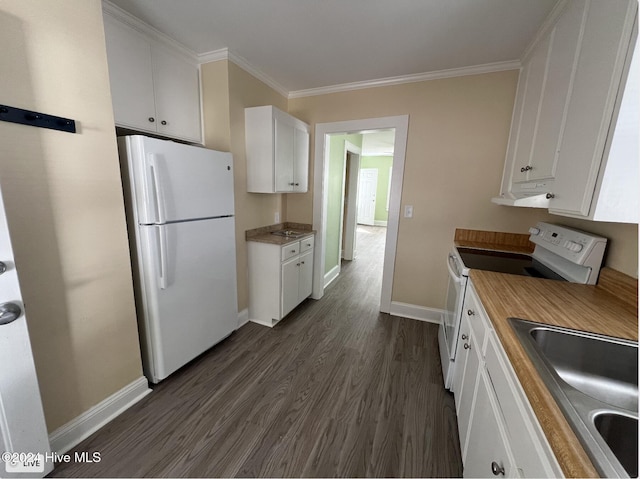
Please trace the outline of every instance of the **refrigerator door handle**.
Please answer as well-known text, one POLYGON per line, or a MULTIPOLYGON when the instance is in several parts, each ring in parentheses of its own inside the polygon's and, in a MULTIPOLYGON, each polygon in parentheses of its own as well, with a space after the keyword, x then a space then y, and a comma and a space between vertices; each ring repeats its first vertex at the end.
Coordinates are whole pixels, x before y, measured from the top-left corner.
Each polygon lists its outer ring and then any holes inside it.
POLYGON ((167 237, 166 228, 162 226, 156 226, 158 234, 159 246, 159 286, 162 291, 167 288, 168 277, 167 246, 167 237))
POLYGON ((166 222, 166 214, 164 193, 164 189, 161 180, 162 178, 159 169, 158 155, 154 154, 149 154, 149 167, 151 172, 152 186, 153 184, 152 190, 153 200, 155 200, 156 212, 156 218, 157 222, 162 224, 166 222))

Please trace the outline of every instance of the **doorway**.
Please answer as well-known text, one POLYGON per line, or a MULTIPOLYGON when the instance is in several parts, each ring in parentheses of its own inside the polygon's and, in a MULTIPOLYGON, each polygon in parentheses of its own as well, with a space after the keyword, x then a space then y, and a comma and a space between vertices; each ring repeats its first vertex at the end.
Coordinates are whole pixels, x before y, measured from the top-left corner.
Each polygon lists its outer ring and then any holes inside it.
MULTIPOLYGON (((400 204, 408 128, 408 115, 403 116, 389 117, 318 124, 316 126, 314 184, 314 201, 313 224, 318 233, 314 257, 314 270, 313 299, 319 299, 324 295, 327 251, 328 202, 331 183, 329 172, 330 161, 329 157, 331 135, 344 134, 361 134, 378 130, 393 130, 395 133, 393 145, 393 162, 388 198, 388 218, 384 252, 382 285, 380 295, 380 311, 389 313, 391 303, 391 297, 400 211, 400 204)), ((349 197, 354 195, 350 190, 349 197)), ((346 211, 341 207, 342 214, 346 211)))

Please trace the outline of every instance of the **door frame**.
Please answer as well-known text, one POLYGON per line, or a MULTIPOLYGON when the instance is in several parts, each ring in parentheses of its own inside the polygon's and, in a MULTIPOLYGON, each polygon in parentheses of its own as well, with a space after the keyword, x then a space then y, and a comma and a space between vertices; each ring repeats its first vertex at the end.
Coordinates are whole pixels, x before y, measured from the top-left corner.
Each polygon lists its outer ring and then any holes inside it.
POLYGON ((346 207, 346 219, 341 217, 340 244, 342 248, 344 234, 344 248, 341 253, 341 258, 350 261, 355 258, 356 248, 357 208, 357 199, 359 182, 358 177, 360 168, 361 152, 361 148, 345 140, 344 153, 343 184, 342 199, 342 208, 341 210, 344 214, 344 201, 347 187, 346 180, 347 167, 349 170, 349 183, 348 187, 349 195, 346 207), (352 158, 347 162, 349 152, 352 158))
POLYGON ((386 236, 383 269, 383 275, 379 310, 385 313, 390 312, 392 290, 399 224, 403 177, 408 133, 409 115, 385 117, 315 124, 314 164, 313 225, 318 232, 314 254, 314 273, 312 298, 321 299, 324 293, 324 268, 326 248, 324 239, 326 232, 328 185, 328 162, 325 155, 329 152, 329 134, 359 133, 368 130, 395 129, 394 149, 389 214, 386 236))

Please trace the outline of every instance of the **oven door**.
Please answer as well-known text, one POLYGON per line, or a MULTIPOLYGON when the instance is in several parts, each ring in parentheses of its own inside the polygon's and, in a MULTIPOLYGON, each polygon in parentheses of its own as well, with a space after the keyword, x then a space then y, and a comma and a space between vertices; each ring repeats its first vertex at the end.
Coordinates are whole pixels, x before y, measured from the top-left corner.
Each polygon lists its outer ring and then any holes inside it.
POLYGON ((458 331, 460 326, 464 297, 468 278, 461 274, 463 267, 459 260, 454 254, 450 253, 448 259, 447 263, 449 275, 449 280, 446 301, 446 307, 443 320, 443 330, 448 351, 449 359, 454 360, 455 358, 456 348, 458 336, 458 331))

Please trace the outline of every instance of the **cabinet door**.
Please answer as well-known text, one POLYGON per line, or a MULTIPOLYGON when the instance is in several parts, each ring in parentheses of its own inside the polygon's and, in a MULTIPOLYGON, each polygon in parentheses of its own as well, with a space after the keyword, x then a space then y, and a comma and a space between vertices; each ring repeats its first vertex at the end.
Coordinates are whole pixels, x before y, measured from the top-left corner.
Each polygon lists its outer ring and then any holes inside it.
POLYGON ((281 269, 281 315, 280 319, 285 316, 299 304, 299 280, 300 258, 301 257, 297 256, 283 263, 281 269))
POLYGON ((275 144, 274 146, 275 192, 289 192, 293 191, 294 183, 294 128, 276 117, 274 119, 274 126, 275 144))
POLYGON ((614 114, 614 110, 629 46, 633 23, 636 17, 638 3, 634 0, 611 2, 591 2, 587 14, 578 62, 568 107, 565 131, 562 139, 554 193, 556 197, 550 201, 550 210, 588 217, 601 163, 603 159, 607 137, 614 114))
POLYGON ((470 328, 469 330, 470 337, 467 342, 469 348, 462 348, 466 357, 465 362, 465 366, 462 374, 463 378, 459 390, 456 403, 458 418, 458 425, 460 445, 463 461, 469 444, 468 438, 470 425, 471 413, 474 407, 474 397, 479 376, 479 372, 481 360, 480 345, 476 340, 470 328))
POLYGON ((302 254, 299 259, 300 266, 299 269, 299 279, 298 290, 299 294, 298 299, 298 304, 311 295, 312 291, 313 267, 313 249, 311 249, 302 254))
POLYGON ((168 51, 163 47, 154 45, 151 52, 157 116, 156 120, 158 133, 173 137, 181 138, 198 142, 201 140, 199 88, 199 76, 197 67, 191 64, 168 51))
POLYGON ((294 131, 294 155, 293 159, 294 181, 294 192, 307 192, 308 188, 308 176, 309 154, 309 134, 306 130, 295 128, 294 131))
POLYGON ((146 38, 132 29, 105 15, 105 34, 113 108, 116 125, 152 132, 156 132, 156 118, 154 98, 154 87, 152 79, 151 50, 151 44, 146 38))
POLYGON ((540 117, 533 147, 531 164, 533 168, 529 174, 529 179, 550 179, 555 177, 556 167, 559 155, 560 140, 563 133, 570 88, 575 71, 577 57, 579 50, 578 45, 587 9, 588 1, 577 1, 568 3, 565 11, 550 34, 551 43, 549 52, 548 67, 540 109, 540 117))
POLYGON ((518 473, 508 445, 507 437, 495 401, 489 379, 484 371, 480 375, 477 385, 477 390, 474 407, 474 411, 469 432, 468 445, 464 459, 464 477, 513 477, 518 473), (492 466, 505 471, 497 474, 492 470, 492 466))
POLYGON ((462 393, 462 386, 464 378, 464 372, 469 354, 469 349, 465 348, 465 344, 470 348, 470 325, 468 316, 463 313, 459 333, 459 339, 457 343, 454 367, 454 374, 452 382, 452 391, 454 395, 456 406, 456 410, 459 414, 462 393))
POLYGON ((513 178, 514 182, 524 181, 528 179, 528 172, 533 168, 531 155, 537 130, 542 96, 546 77, 550 44, 550 39, 547 35, 537 46, 532 55, 523 68, 521 78, 525 81, 524 85, 523 102, 518 139, 515 149, 515 156, 513 178))

